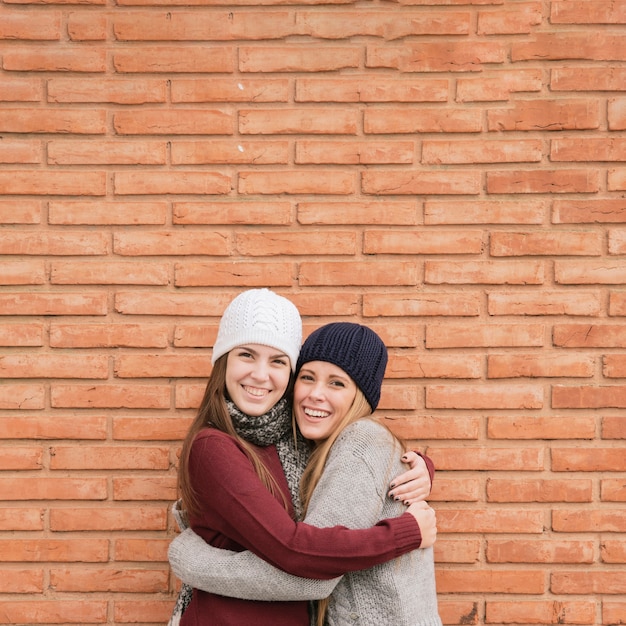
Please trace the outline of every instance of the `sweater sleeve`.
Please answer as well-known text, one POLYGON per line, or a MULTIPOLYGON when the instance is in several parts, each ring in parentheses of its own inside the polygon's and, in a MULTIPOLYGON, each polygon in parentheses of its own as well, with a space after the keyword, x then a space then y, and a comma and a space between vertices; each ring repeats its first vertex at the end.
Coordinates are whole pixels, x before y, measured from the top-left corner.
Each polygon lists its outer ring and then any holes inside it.
MULTIPOLYGON (((200 515, 190 519, 191 527, 208 542, 219 533, 278 568, 298 576, 321 579, 335 578, 346 572, 368 568, 387 561, 418 547, 421 540, 418 526, 414 518, 408 514, 381 521, 373 527, 360 530, 350 530, 344 526, 318 528, 307 523, 295 523, 279 501, 271 495, 258 478, 251 464, 234 439, 214 430, 207 430, 200 434, 194 442, 190 459, 190 469, 192 481, 204 506, 200 515)), ((335 500, 343 508, 342 500, 335 500)))
POLYGON ((171 542, 168 551, 168 557, 172 570, 177 577, 194 588, 220 595, 250 600, 275 601, 313 600, 329 597, 340 578, 317 580, 297 577, 274 567, 249 551, 238 552, 212 547, 190 529, 186 529, 171 542))

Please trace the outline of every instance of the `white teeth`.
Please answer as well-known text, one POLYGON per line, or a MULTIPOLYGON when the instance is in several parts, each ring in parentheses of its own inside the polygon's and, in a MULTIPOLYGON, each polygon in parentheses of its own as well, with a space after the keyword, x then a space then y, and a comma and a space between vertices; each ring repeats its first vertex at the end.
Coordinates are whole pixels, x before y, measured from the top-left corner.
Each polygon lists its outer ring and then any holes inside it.
POLYGON ((251 387, 249 387, 245 386, 244 388, 246 392, 252 395, 260 397, 265 395, 267 394, 267 390, 251 387))
POLYGON ((322 418, 326 417, 330 414, 328 412, 316 410, 308 409, 304 409, 305 414, 311 417, 322 418))

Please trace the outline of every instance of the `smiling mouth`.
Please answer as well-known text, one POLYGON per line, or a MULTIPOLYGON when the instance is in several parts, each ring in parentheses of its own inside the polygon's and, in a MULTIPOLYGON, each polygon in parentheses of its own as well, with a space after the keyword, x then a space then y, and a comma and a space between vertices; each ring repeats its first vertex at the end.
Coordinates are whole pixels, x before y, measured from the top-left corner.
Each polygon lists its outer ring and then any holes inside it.
POLYGON ((243 386, 244 391, 245 391, 249 394, 256 397, 263 397, 269 394, 269 390, 265 389, 257 388, 255 387, 243 386))
POLYGON ((326 411, 317 410, 306 408, 303 409, 303 410, 305 414, 309 417, 320 419, 328 417, 330 413, 326 411))

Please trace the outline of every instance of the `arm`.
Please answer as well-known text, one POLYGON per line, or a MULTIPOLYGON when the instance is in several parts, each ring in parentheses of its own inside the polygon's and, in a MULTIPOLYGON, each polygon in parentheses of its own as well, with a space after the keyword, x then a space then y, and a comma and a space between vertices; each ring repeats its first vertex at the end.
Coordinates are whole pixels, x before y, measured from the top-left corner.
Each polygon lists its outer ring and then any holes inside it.
POLYGON ((324 598, 329 596, 340 579, 322 580, 308 579, 294 576, 274 567, 249 551, 238 552, 212 547, 189 528, 175 538, 169 546, 168 556, 172 570, 177 577, 192 587, 225 596, 251 600, 272 601, 307 600, 324 598))
POLYGON ((208 503, 199 517, 190 519, 192 528, 208 542, 219 533, 238 546, 248 549, 278 568, 293 574, 311 578, 330 579, 349 571, 367 568, 379 563, 385 562, 418 547, 421 541, 419 526, 410 514, 382 521, 371 528, 352 531, 345 527, 317 528, 307 523, 295 523, 280 504, 261 483, 248 459, 233 439, 217 431, 207 431, 193 443, 190 469, 201 502, 208 503))

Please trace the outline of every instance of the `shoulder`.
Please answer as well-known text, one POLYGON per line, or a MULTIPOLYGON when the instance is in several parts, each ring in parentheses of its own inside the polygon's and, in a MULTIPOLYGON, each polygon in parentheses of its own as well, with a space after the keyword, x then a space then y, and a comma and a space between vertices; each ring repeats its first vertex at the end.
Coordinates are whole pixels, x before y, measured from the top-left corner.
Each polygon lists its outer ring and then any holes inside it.
POLYGON ((379 423, 373 418, 362 418, 348 425, 341 433, 333 446, 333 450, 342 451, 344 452, 349 451, 358 456, 366 456, 370 459, 373 453, 378 452, 387 456, 396 449, 400 449, 399 444, 387 428, 379 423))

